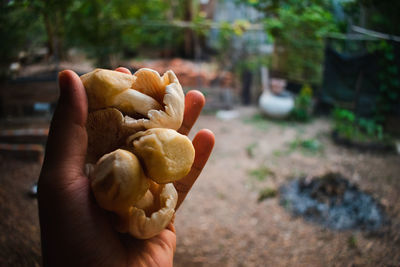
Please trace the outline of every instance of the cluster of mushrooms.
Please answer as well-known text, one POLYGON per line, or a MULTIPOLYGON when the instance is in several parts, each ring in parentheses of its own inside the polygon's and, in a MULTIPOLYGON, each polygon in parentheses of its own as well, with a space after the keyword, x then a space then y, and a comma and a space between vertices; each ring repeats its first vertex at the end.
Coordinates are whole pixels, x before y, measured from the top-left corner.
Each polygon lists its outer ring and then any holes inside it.
POLYGON ((154 70, 142 68, 132 75, 116 71, 97 69, 80 77, 87 92, 89 111, 87 124, 88 142, 87 161, 86 167, 93 193, 99 206, 118 215, 119 221, 116 227, 119 232, 128 233, 139 239, 148 239, 160 233, 170 222, 174 215, 178 197, 173 182, 182 178, 190 171, 194 158, 195 152, 191 141, 185 136, 177 132, 183 122, 184 104, 184 94, 178 79, 172 71, 167 71, 162 77, 154 70))

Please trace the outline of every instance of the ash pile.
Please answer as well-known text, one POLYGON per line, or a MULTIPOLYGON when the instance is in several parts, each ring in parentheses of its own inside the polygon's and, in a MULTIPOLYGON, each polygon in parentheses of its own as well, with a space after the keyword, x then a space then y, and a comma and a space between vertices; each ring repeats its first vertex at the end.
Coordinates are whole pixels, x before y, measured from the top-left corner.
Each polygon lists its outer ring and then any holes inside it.
POLYGON ((377 230, 387 222, 386 216, 382 207, 372 196, 367 193, 360 190, 356 185, 351 183, 340 174, 334 173, 329 173, 321 177, 316 177, 309 179, 303 177, 292 181, 280 189, 281 204, 287 208, 292 213, 297 216, 302 216, 308 221, 319 223, 326 227, 338 230, 355 229, 368 230, 370 231, 377 230))

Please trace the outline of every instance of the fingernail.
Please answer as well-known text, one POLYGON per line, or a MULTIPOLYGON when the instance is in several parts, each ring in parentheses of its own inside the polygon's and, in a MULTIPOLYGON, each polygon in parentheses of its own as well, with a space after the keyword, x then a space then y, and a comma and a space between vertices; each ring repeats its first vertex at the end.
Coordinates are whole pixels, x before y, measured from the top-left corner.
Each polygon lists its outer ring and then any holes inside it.
POLYGON ((60 93, 60 97, 59 100, 66 101, 67 101, 70 95, 70 89, 69 82, 70 84, 68 72, 65 70, 58 73, 58 81, 60 93))

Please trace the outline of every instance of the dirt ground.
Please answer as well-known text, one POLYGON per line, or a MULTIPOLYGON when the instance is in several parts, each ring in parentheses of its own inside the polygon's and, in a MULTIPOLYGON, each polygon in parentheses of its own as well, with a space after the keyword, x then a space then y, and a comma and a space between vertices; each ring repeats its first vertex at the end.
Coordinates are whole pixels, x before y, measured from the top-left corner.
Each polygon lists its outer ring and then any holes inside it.
MULTIPOLYGON (((238 108, 240 117, 230 120, 220 120, 213 114, 201 116, 191 135, 203 128, 210 128, 216 135, 216 144, 212 155, 200 178, 177 213, 175 222, 178 238, 177 250, 175 256, 175 266, 397 266, 400 262, 400 156, 393 154, 382 154, 362 153, 334 145, 330 138, 330 122, 326 119, 316 119, 310 124, 296 124, 262 120, 254 115, 257 111, 253 108, 238 108), (302 175, 320 175, 329 171, 340 172, 381 202, 390 218, 390 223, 377 232, 347 231, 333 231, 291 216, 279 202, 279 195, 258 202, 260 191, 266 188, 272 190, 277 189, 289 180, 302 175), (321 144, 321 150, 311 153, 288 146, 293 140, 312 138, 321 144)), ((40 243, 36 200, 28 196, 27 191, 38 176, 40 169, 39 163, 14 158, 3 154, 0 158, 0 266, 38 266, 40 262, 40 243)))

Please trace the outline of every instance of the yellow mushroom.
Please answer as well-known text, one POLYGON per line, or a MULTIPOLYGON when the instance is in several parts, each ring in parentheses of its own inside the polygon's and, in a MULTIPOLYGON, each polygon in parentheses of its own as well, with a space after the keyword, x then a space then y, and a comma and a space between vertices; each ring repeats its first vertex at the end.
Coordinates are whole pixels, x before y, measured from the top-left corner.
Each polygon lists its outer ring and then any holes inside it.
POLYGON ((153 237, 159 233, 166 227, 173 217, 178 197, 176 190, 171 182, 182 178, 190 171, 194 158, 194 149, 192 143, 187 137, 176 132, 182 124, 184 109, 184 96, 182 88, 173 71, 168 71, 162 76, 150 69, 140 69, 133 75, 109 70, 97 69, 80 77, 88 94, 89 114, 87 122, 88 144, 86 169, 91 182, 92 190, 99 206, 106 210, 114 212, 120 217, 116 226, 117 230, 124 233, 128 232, 136 238, 145 239, 153 237))
POLYGON ((88 100, 89 110, 97 110, 102 108, 113 107, 128 115, 133 116, 140 114, 146 116, 149 111, 155 109, 162 109, 162 106, 154 99, 152 97, 135 90, 131 89, 132 83, 135 81, 136 77, 122 72, 101 69, 97 69, 80 77, 87 92, 88 100))
POLYGON ((91 187, 97 202, 103 209, 114 212, 124 217, 129 211, 130 207, 138 202, 146 193, 150 186, 150 181, 146 178, 139 161, 135 155, 128 151, 120 149, 117 149, 111 153, 104 155, 96 164, 90 174, 91 183, 91 187))
POLYGON ((104 155, 124 146, 128 137, 133 134, 139 131, 146 130, 146 129, 137 125, 134 127, 126 123, 126 119, 120 111, 115 108, 108 108, 90 112, 88 115, 86 126, 88 137, 88 144, 86 161, 89 163, 96 163, 99 158, 104 155))
POLYGON ((162 184, 169 183, 180 179, 187 175, 190 170, 194 160, 195 152, 192 144, 188 137, 170 129, 158 128, 154 128, 145 131, 141 131, 131 136, 127 139, 128 147, 132 147, 133 151, 144 164, 144 168, 147 176, 156 182, 162 184))
POLYGON ((124 144, 126 137, 124 136, 122 131, 124 122, 124 118, 121 112, 114 108, 109 108, 107 109, 103 109, 92 112, 89 113, 86 125, 86 128, 88 136, 88 141, 87 156, 86 161, 89 163, 96 163, 100 157, 115 150, 124 144))
POLYGON ((144 119, 134 120, 130 123, 143 125, 146 129, 155 128, 168 128, 178 130, 182 124, 184 111, 184 94, 181 86, 175 74, 170 70, 165 73, 162 77, 154 70, 144 68, 137 71, 134 75, 136 78, 132 85, 132 88, 152 97, 158 101, 163 105, 163 109, 161 110, 154 109, 149 111, 147 118, 144 119))
POLYGON ((155 236, 161 232, 171 221, 174 215, 178 197, 177 192, 172 183, 161 185, 157 187, 150 187, 149 193, 155 197, 147 197, 147 199, 143 200, 142 207, 137 205, 130 208, 128 219, 129 218, 126 231, 130 233, 133 236, 140 239, 147 239, 155 236))
POLYGON ((102 69, 97 69, 80 77, 87 92, 89 111, 93 111, 110 107, 116 108, 126 116, 126 122, 130 127, 137 128, 155 128, 159 127, 177 130, 182 123, 184 110, 184 96, 182 88, 178 80, 172 71, 168 71, 161 77, 158 73, 153 70, 144 68, 139 70, 133 75, 120 72, 102 69))

